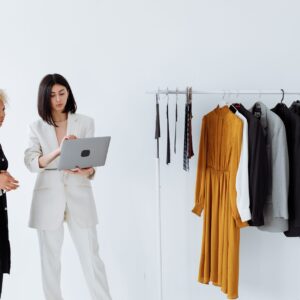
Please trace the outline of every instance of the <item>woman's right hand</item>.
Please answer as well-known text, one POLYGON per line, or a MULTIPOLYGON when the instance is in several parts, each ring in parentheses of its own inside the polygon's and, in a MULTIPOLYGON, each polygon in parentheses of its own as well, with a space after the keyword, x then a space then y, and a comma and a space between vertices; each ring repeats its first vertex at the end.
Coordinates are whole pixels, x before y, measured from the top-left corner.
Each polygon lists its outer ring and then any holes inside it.
POLYGON ((0 189, 7 191, 9 191, 17 189, 19 186, 19 182, 12 176, 11 176, 9 172, 5 171, 1 171, 0 174, 0 189))
POLYGON ((61 152, 62 145, 64 140, 78 139, 77 138, 75 135, 68 135, 63 138, 59 147, 51 152, 42 156, 40 156, 38 161, 39 163, 39 167, 41 168, 45 168, 55 159, 59 156, 60 156, 61 152))
POLYGON ((60 146, 57 150, 59 155, 61 154, 61 150, 63 142, 66 140, 78 139, 77 138, 75 135, 68 135, 64 137, 61 142, 60 146))

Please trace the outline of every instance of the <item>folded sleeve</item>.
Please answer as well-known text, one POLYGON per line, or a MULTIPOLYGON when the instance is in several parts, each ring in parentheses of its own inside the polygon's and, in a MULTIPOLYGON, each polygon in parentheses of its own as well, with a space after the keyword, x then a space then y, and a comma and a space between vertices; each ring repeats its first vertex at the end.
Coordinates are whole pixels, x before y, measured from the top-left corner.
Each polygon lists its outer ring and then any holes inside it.
POLYGON ((34 127, 33 123, 29 128, 29 142, 28 147, 25 151, 24 158, 24 162, 29 171, 34 172, 41 172, 45 169, 44 168, 40 168, 39 163, 39 157, 43 155, 40 143, 38 137, 38 136, 34 128, 34 127))

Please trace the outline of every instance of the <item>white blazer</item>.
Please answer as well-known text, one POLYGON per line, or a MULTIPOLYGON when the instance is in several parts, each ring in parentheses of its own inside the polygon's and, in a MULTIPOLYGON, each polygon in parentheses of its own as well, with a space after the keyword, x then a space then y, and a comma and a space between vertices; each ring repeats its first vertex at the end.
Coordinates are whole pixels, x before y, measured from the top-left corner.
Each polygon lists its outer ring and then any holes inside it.
MULTIPOLYGON (((80 226, 85 227, 95 226, 98 222, 96 208, 93 194, 90 179, 74 174, 69 174, 63 171, 53 170, 47 170, 47 168, 56 168, 58 163, 58 157, 45 168, 40 168, 38 160, 41 155, 49 153, 59 147, 54 127, 41 120, 31 123, 30 128, 29 145, 25 152, 24 163, 31 172, 38 172, 33 192, 30 216, 29 227, 45 230, 57 229, 62 223, 64 219, 64 214, 67 206, 71 216, 80 226)), ((67 135, 73 134, 79 138, 94 136, 94 123, 93 119, 82 115, 69 113, 67 123, 67 135)))

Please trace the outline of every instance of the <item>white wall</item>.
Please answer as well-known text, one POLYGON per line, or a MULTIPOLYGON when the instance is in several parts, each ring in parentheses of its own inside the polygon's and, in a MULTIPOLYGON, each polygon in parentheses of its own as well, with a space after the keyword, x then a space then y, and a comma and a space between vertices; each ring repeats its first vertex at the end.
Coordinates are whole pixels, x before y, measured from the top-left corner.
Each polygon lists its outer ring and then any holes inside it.
MULTIPOLYGON (((9 210, 12 251, 12 274, 5 278, 3 299, 17 300, 21 299, 38 300, 43 299, 41 284, 38 245, 35 231, 27 227, 34 177, 23 166, 23 152, 27 143, 27 125, 37 117, 36 104, 38 84, 46 73, 60 72, 69 80, 78 103, 79 112, 95 117, 98 135, 112 135, 112 142, 106 167, 99 171, 94 186, 100 218, 99 233, 101 255, 106 265, 113 300, 158 300, 156 258, 156 226, 154 112, 154 97, 145 93, 158 87, 181 88, 191 84, 195 89, 299 89, 300 51, 299 33, 299 2, 294 0, 257 1, 220 0, 110 1, 73 1, 8 0, 0 2, 0 88, 5 88, 11 100, 6 122, 0 132, 0 140, 10 162, 10 171, 22 182, 19 191, 9 193, 9 210)), ((183 113, 184 98, 180 98, 180 111, 178 129, 178 153, 169 167, 162 164, 162 188, 164 300, 215 300, 227 298, 216 287, 197 284, 202 228, 202 220, 192 214, 195 176, 201 118, 219 102, 219 96, 197 96, 194 102, 193 132, 196 156, 192 159, 190 173, 182 171, 183 113)), ((240 284, 240 300, 299 300, 300 239, 286 239, 283 235, 263 233, 253 228, 246 228, 241 233, 240 284)), ((74 248, 67 233, 63 250, 63 275, 62 282, 65 299, 88 299, 88 293, 74 248)), ((162 139, 161 158, 165 161, 165 99, 161 99, 162 139)), ((272 108, 280 98, 263 96, 262 100, 272 108)), ((174 133, 174 101, 171 101, 171 141, 174 133)), ((239 99, 249 107, 258 97, 243 97, 239 99)), ((287 97, 288 104, 296 97, 287 97)))

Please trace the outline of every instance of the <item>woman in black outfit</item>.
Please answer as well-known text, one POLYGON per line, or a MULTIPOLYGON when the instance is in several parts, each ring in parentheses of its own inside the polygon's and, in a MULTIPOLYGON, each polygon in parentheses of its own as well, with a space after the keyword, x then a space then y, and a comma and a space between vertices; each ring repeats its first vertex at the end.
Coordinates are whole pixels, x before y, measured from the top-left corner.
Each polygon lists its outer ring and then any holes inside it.
MULTIPOLYGON (((19 187, 18 181, 13 178, 7 171, 8 167, 8 162, 3 152, 1 144, 0 145, 0 296, 1 298, 2 289, 3 273, 10 273, 10 246, 8 232, 8 220, 7 211, 6 192, 13 190, 19 187)), ((0 128, 4 122, 5 116, 5 110, 6 96, 4 92, 0 89, 0 128)))

